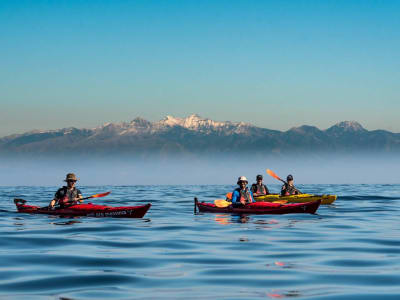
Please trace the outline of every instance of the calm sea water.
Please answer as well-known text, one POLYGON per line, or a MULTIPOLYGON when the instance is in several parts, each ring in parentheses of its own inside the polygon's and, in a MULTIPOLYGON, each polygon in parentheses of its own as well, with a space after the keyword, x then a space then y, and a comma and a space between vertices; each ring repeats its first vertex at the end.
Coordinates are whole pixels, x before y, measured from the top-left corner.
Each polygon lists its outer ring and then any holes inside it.
MULTIPOLYGON (((302 185, 301 190, 311 193, 336 194, 340 196, 334 205, 321 206, 316 215, 309 214, 236 216, 224 214, 193 214, 193 197, 211 201, 232 190, 233 186, 101 186, 79 187, 85 196, 111 190, 111 195, 91 202, 112 205, 133 205, 151 202, 153 206, 144 219, 82 218, 69 219, 40 215, 17 214, 13 202, 13 197, 21 197, 36 205, 47 205, 57 187, 0 187, 0 299, 188 299, 257 299, 280 298, 313 299, 400 299, 400 185, 302 185)), ((277 191, 279 186, 270 186, 271 191, 277 191)))

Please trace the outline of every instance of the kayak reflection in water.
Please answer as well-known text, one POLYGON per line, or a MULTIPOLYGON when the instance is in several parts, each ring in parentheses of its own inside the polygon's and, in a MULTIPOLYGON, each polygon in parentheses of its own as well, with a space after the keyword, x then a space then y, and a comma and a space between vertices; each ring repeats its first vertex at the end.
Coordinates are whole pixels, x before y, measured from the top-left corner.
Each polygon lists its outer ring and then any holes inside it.
POLYGON ((67 186, 64 186, 61 188, 56 191, 54 198, 50 203, 48 208, 52 209, 57 205, 61 208, 83 202, 82 197, 81 191, 75 187, 76 181, 78 180, 75 174, 72 173, 68 173, 65 180, 63 180, 67 182, 67 186))
POLYGON ((252 184, 251 190, 253 194, 254 197, 262 196, 270 194, 269 193, 269 191, 266 185, 264 184, 263 183, 263 176, 261 175, 257 175, 256 178, 257 183, 252 184))
POLYGON ((241 176, 240 178, 239 176, 237 183, 239 186, 239 188, 235 189, 232 194, 232 206, 235 207, 242 206, 248 203, 250 203, 254 202, 253 195, 252 193, 247 186, 248 182, 246 177, 245 176, 241 176))
POLYGON ((294 185, 293 175, 288 175, 287 178, 287 182, 282 186, 281 193, 282 196, 295 195, 301 194, 301 193, 294 185))

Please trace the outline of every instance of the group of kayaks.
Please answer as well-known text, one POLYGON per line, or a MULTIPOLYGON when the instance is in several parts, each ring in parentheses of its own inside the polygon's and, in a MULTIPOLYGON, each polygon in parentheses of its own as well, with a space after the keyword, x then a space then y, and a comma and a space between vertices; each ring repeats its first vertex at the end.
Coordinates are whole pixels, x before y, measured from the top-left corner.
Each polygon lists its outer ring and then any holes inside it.
POLYGON ((228 204, 231 204, 224 200, 219 200, 226 203, 226 205, 219 205, 218 200, 215 200, 215 203, 211 203, 199 202, 197 198, 194 198, 195 212, 197 208, 201 212, 227 213, 242 214, 277 214, 300 213, 309 213, 314 214, 321 204, 332 204, 337 199, 337 195, 324 195, 302 194, 297 195, 283 196, 276 194, 263 195, 255 198, 255 202, 244 205, 246 206, 236 207, 228 204))
MULTIPOLYGON (((336 200, 337 196, 333 195, 319 195, 305 194, 286 196, 281 196, 277 194, 264 195, 266 196, 255 197, 256 202, 251 203, 241 207, 234 207, 230 204, 223 207, 219 207, 214 203, 199 202, 197 198, 194 197, 195 213, 197 209, 201 212, 228 213, 241 214, 277 214, 300 213, 309 213, 314 214, 321 204, 331 204, 336 200)), ((41 214, 54 215, 66 217, 104 217, 127 218, 142 218, 151 207, 150 203, 144 205, 134 206, 124 206, 116 207, 101 205, 96 205, 91 203, 85 204, 78 204, 63 208, 55 209, 50 209, 46 207, 27 205, 26 200, 20 199, 14 199, 15 204, 18 212, 22 213, 41 214)))

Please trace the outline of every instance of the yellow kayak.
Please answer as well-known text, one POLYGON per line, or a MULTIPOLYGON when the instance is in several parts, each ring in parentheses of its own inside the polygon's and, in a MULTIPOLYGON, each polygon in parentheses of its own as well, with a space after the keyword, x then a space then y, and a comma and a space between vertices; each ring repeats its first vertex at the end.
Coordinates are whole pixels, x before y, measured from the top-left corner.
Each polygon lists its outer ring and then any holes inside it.
POLYGON ((331 204, 337 199, 337 195, 320 195, 308 194, 304 194, 285 196, 281 196, 278 194, 271 194, 262 196, 256 197, 254 197, 255 201, 260 202, 276 202, 274 201, 280 202, 284 201, 288 203, 302 203, 314 201, 321 199, 321 204, 331 204))

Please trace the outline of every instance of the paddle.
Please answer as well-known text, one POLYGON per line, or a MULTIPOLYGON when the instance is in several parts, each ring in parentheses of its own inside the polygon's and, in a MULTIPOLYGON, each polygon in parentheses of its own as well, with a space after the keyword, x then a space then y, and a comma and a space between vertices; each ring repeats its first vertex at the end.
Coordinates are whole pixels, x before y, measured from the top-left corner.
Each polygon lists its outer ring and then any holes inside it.
POLYGON ((286 184, 287 184, 287 182, 283 180, 275 173, 271 170, 269 169, 267 169, 266 172, 268 174, 276 179, 281 181, 286 184))
POLYGON ((223 199, 216 199, 214 202, 214 204, 218 207, 222 208, 230 206, 233 203, 228 201, 227 201, 223 199))
POLYGON ((93 195, 88 197, 85 197, 78 200, 84 200, 94 198, 104 197, 110 194, 112 192, 110 191, 108 192, 102 193, 93 195))
MULTIPOLYGON (((288 183, 280 178, 278 175, 271 170, 269 169, 266 170, 267 174, 268 174, 276 179, 281 181, 285 184, 287 185, 288 183)), ((297 193, 295 194, 299 193, 297 194, 301 194, 301 192, 297 189, 296 188, 297 193)))
MULTIPOLYGON (((78 201, 94 198, 104 197, 110 194, 112 192, 110 191, 108 192, 97 194, 90 196, 82 198, 77 199, 78 201)), ((68 202, 64 202, 64 205, 69 203, 73 203, 75 201, 70 202, 72 201, 66 201, 68 202)))

